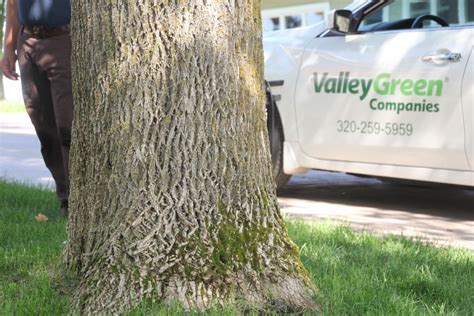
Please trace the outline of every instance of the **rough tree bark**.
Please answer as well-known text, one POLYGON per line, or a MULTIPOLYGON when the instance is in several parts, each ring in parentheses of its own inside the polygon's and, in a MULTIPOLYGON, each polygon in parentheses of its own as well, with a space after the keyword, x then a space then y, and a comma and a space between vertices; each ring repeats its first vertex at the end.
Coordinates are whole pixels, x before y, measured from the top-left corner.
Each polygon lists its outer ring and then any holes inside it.
POLYGON ((126 1, 104 0, 73 0, 73 79, 75 102, 75 115, 71 161, 72 184, 68 233, 69 241, 65 251, 66 264, 80 274, 81 280, 72 303, 84 312, 122 312, 148 298, 166 302, 179 302, 186 308, 204 309, 214 303, 223 304, 242 301, 246 307, 267 308, 314 309, 314 289, 298 257, 298 250, 289 238, 277 204, 270 166, 263 91, 260 0, 144 0, 126 1))

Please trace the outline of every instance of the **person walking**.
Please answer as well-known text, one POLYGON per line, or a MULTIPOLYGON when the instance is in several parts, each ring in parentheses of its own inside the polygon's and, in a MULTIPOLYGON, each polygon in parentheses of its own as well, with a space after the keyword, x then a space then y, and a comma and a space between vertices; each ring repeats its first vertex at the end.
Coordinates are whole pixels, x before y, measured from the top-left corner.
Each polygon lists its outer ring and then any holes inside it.
POLYGON ((18 60, 20 70, 22 89, 26 110, 34 127, 41 144, 41 151, 45 164, 50 171, 55 181, 57 194, 63 215, 68 216, 69 172, 69 152, 71 140, 71 131, 73 116, 73 101, 72 96, 70 59, 71 55, 71 43, 69 31, 71 9, 69 0, 7 0, 6 23, 3 58, 1 62, 1 67, 4 74, 9 79, 16 80, 20 77, 16 71, 15 63, 18 60))

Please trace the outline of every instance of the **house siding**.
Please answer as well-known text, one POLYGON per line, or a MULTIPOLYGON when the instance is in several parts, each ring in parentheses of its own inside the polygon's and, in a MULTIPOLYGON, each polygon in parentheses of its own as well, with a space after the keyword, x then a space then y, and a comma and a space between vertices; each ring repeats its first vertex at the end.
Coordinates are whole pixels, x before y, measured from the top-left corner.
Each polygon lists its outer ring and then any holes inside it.
POLYGON ((262 9, 270 9, 286 7, 291 6, 303 5, 307 4, 328 3, 329 1, 331 9, 343 8, 352 2, 351 0, 314 0, 262 0, 262 9))

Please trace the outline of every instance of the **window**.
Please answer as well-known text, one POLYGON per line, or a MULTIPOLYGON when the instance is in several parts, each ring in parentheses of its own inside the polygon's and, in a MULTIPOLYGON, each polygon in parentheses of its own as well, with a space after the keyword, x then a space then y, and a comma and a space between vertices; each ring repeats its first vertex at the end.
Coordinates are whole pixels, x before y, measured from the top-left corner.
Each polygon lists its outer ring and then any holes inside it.
POLYGON ((464 12, 460 15, 461 23, 474 23, 474 1, 470 0, 468 0, 463 4, 465 5, 464 10, 459 10, 464 12))
POLYGON ((263 28, 264 32, 271 31, 275 31, 280 29, 280 19, 278 18, 264 18, 263 21, 263 28))
POLYGON ((300 15, 296 15, 292 16, 285 16, 285 28, 289 29, 290 28, 294 28, 303 26, 302 25, 302 16, 300 15))
MULTIPOLYGON (((439 16, 451 25, 455 25, 474 24, 474 0, 400 0, 394 2, 389 5, 385 6, 382 10, 378 10, 364 18, 360 28, 361 31, 377 30, 377 24, 383 22, 394 22, 429 14, 439 16)), ((426 21, 425 27, 440 27, 437 23, 430 20, 426 21)), ((410 20, 405 23, 400 23, 396 28, 405 29, 410 27, 410 20)))
POLYGON ((291 6, 274 9, 263 10, 262 13, 263 28, 264 32, 274 31, 284 29, 288 29, 311 25, 318 23, 324 20, 325 14, 330 10, 329 2, 325 3, 311 4, 308 5, 291 6))
POLYGON ((368 25, 381 22, 383 21, 383 10, 378 10, 373 13, 367 16, 364 20, 364 24, 367 25, 368 25))
POLYGON ((459 3, 458 1, 446 0, 438 0, 437 7, 438 5, 437 12, 438 10, 437 15, 444 19, 446 21, 450 24, 458 24, 460 23, 459 19, 460 15, 459 3))
POLYGON ((431 13, 431 1, 429 0, 411 0, 413 1, 408 1, 409 3, 409 13, 410 17, 415 18, 421 15, 426 15, 431 13))

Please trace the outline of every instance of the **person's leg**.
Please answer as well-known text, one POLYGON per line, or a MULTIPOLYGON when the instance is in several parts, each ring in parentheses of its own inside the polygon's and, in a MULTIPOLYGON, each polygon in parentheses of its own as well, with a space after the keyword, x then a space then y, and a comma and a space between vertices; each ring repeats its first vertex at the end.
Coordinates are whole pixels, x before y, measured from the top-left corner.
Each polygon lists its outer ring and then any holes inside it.
MULTIPOLYGON (((42 40, 44 48, 36 58, 36 63, 46 72, 49 81, 53 108, 54 108, 55 120, 58 135, 61 146, 61 151, 63 160, 64 172, 67 183, 67 191, 69 188, 69 153, 71 141, 71 134, 73 115, 73 104, 71 74, 71 41, 68 33, 42 40)), ((64 203, 67 205, 67 195, 64 203)))
POLYGON ((41 144, 41 151, 45 164, 50 171, 55 181, 57 194, 61 203, 67 202, 68 184, 63 164, 63 159, 61 149, 61 142, 57 132, 57 128, 49 80, 46 73, 39 68, 35 63, 35 47, 39 41, 25 35, 20 35, 18 47, 18 59, 20 67, 22 88, 24 100, 27 112, 35 128, 36 132, 41 144))

